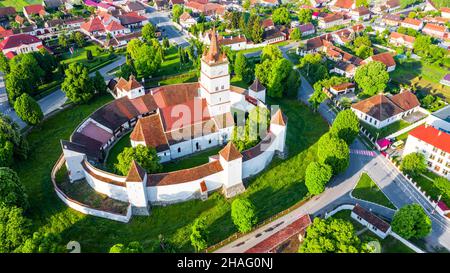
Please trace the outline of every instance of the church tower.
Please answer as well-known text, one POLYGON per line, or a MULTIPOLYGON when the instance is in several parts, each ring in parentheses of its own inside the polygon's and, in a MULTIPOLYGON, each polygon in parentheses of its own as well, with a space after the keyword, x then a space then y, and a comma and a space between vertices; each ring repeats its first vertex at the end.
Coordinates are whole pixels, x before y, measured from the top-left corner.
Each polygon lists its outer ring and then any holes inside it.
POLYGON ((219 45, 217 39, 215 28, 212 30, 211 43, 208 51, 203 54, 201 61, 200 90, 201 97, 206 99, 208 105, 209 111, 212 116, 223 114, 230 111, 230 84, 229 63, 225 54, 220 51, 219 45))

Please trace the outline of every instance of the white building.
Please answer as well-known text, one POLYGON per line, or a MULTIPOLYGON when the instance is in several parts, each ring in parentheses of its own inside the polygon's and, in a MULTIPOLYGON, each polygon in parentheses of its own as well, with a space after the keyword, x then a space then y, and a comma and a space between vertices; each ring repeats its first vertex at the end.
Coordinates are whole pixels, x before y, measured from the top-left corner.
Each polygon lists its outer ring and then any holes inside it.
POLYGON ((12 35, 3 40, 0 44, 0 49, 7 58, 12 59, 15 55, 33 52, 37 51, 44 47, 42 41, 38 38, 32 35, 26 34, 15 34, 17 35, 12 35))
POLYGON ((427 117, 427 121, 426 123, 434 127, 439 130, 443 131, 447 133, 450 133, 450 105, 447 106, 433 113, 427 117))
POLYGON ((414 94, 408 91, 404 91, 400 93, 390 97, 383 94, 379 94, 353 104, 351 108, 361 121, 365 122, 378 129, 382 128, 397 121, 410 114, 419 110, 420 106, 420 103, 414 94))
POLYGON ((360 223, 365 226, 372 232, 382 239, 384 239, 389 234, 391 230, 391 226, 386 222, 371 212, 363 208, 358 204, 356 204, 353 209, 351 213, 351 217, 360 223))
POLYGON ((428 124, 424 124, 414 129, 410 132, 405 145, 403 156, 416 152, 424 155, 427 161, 427 165, 429 170, 450 180, 450 134, 436 128, 428 124))

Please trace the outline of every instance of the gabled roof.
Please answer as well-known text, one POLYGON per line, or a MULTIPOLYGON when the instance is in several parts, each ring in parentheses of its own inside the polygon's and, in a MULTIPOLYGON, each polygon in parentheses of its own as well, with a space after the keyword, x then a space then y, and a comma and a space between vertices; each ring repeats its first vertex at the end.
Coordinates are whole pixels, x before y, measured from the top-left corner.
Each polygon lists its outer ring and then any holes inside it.
POLYGON ((131 140, 139 142, 144 142, 146 147, 154 147, 158 153, 169 149, 167 141, 161 121, 160 115, 158 113, 145 117, 141 118, 137 121, 136 125, 131 134, 130 137, 131 140))
POLYGON ((133 24, 141 22, 148 20, 146 17, 140 15, 136 12, 130 12, 118 16, 123 26, 124 25, 133 24))
POLYGON ((83 23, 80 27, 88 32, 100 31, 104 31, 105 29, 105 28, 100 18, 99 17, 95 17, 93 18, 87 22, 83 23))
POLYGON ((354 0, 337 0, 335 4, 333 5, 336 7, 348 9, 350 9, 354 3, 354 0))
POLYGON ((411 44, 414 43, 415 39, 415 37, 411 36, 396 32, 392 32, 390 35, 390 39, 401 39, 406 42, 411 44))
POLYGON ((125 182, 144 182, 146 173, 145 169, 144 169, 133 159, 131 163, 131 166, 126 178, 125 182))
POLYGON ((16 13, 16 11, 14 7, 0 7, 0 17, 3 17, 11 15, 15 15, 16 13))
POLYGON ((229 141, 225 147, 219 152, 219 155, 226 161, 232 161, 237 159, 242 158, 242 154, 240 153, 232 142, 233 141, 229 141))
POLYGON ((190 19, 194 19, 189 13, 185 11, 179 18, 180 21, 186 21, 190 19))
POLYGON ((0 50, 11 49, 9 48, 14 48, 21 45, 27 45, 41 42, 42 41, 38 38, 34 36, 27 34, 15 34, 17 35, 12 35, 8 37, 0 43, 0 50))
POLYGON ((442 33, 446 32, 446 28, 445 26, 429 23, 427 23, 423 29, 422 31, 430 30, 433 31, 442 32, 442 33))
POLYGON ((113 20, 114 21, 110 21, 112 22, 106 26, 106 30, 111 31, 116 31, 125 29, 126 28, 119 23, 113 20))
POLYGON ((142 87, 142 83, 141 85, 135 78, 134 75, 130 75, 130 77, 128 81, 122 78, 120 78, 116 85, 116 88, 128 92, 135 89, 140 88, 142 87))
POLYGON ((250 90, 257 92, 266 90, 266 89, 261 83, 257 77, 256 76, 254 81, 249 87, 250 90))
POLYGON ((313 30, 315 30, 315 28, 313 24, 311 23, 306 23, 308 24, 303 24, 298 26, 299 29, 301 33, 307 32, 313 30))
POLYGON ((383 94, 379 94, 369 98, 356 103, 352 105, 352 109, 353 108, 362 112, 380 121, 382 121, 394 116, 403 112, 403 109, 402 109, 390 100, 383 94))
POLYGON ((389 52, 384 52, 370 57, 368 57, 374 61, 376 61, 381 62, 386 65, 387 68, 390 67, 397 65, 391 53, 389 52))
POLYGON ((419 101, 415 95, 409 91, 404 91, 391 97, 390 100, 405 111, 411 110, 412 109, 418 106, 420 106, 420 102, 419 101))
POLYGON ((416 26, 420 26, 422 23, 422 21, 420 20, 407 17, 407 18, 404 19, 402 23, 416 26))
POLYGON ((389 230, 390 226, 390 225, 374 214, 372 212, 368 211, 363 208, 358 204, 356 204, 353 209, 352 211, 357 215, 381 231, 385 233, 389 230))
POLYGON ((272 116, 271 120, 271 124, 281 125, 282 126, 286 126, 287 122, 287 116, 286 116, 282 113, 281 109, 278 109, 276 113, 272 116))
POLYGON ((40 14, 46 11, 43 5, 35 4, 37 5, 33 5, 25 6, 24 9, 25 10, 27 14, 32 15, 36 14, 40 14))
POLYGON ((141 2, 137 1, 128 1, 126 4, 126 5, 130 11, 137 11, 146 10, 146 8, 141 2))

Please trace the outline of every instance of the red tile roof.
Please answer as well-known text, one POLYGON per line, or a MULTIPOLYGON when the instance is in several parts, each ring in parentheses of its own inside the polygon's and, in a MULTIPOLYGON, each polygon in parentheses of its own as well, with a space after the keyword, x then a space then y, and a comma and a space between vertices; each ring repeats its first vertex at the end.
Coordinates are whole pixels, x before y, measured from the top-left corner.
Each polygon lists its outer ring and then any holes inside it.
POLYGON ((307 227, 311 225, 311 220, 309 215, 304 215, 290 224, 286 227, 279 231, 275 233, 266 239, 245 251, 245 253, 268 253, 274 251, 276 247, 280 245, 293 236, 300 233, 304 235, 307 227))
POLYGON ((389 224, 371 212, 363 208, 358 204, 356 204, 353 209, 352 212, 359 216, 366 221, 381 231, 385 233, 389 230, 390 226, 389 224))
POLYGON ((374 61, 376 61, 381 62, 386 65, 387 68, 396 65, 396 63, 391 53, 387 52, 385 52, 369 57, 374 61))
POLYGON ((239 158, 242 158, 242 154, 240 153, 232 142, 233 141, 229 141, 225 147, 219 152, 219 155, 225 159, 227 161, 232 161, 239 158))
POLYGON ((445 26, 429 23, 427 23, 423 29, 422 31, 431 30, 431 31, 444 32, 446 31, 446 27, 445 26))
POLYGON ((45 12, 45 10, 44 6, 37 4, 38 5, 33 5, 25 6, 24 9, 25 10, 27 14, 31 15, 38 14, 42 14, 40 13, 45 12))
POLYGON ((422 22, 423 21, 415 19, 411 18, 408 18, 408 17, 404 19, 402 23, 408 24, 411 25, 420 26, 422 22))
POLYGON ((194 99, 187 101, 183 103, 170 106, 161 109, 160 112, 162 116, 164 127, 166 132, 173 130, 177 130, 184 127, 189 126, 196 123, 208 120, 211 118, 209 113, 207 104, 206 99, 194 98, 194 99))
POLYGON ((8 37, 0 43, 0 50, 2 50, 14 48, 18 46, 26 44, 27 45, 41 42, 42 41, 38 38, 34 36, 27 34, 15 34, 17 35, 12 35, 8 37))
POLYGON ((83 29, 91 33, 97 31, 104 31, 105 29, 105 28, 100 18, 99 17, 95 17, 89 21, 82 24, 81 27, 83 29))
POLYGON ((128 182, 144 182, 145 177, 146 173, 145 169, 144 169, 134 160, 132 160, 131 166, 125 181, 128 182))
POLYGON ((116 88, 119 89, 123 90, 128 92, 134 89, 140 88, 143 86, 135 79, 134 75, 131 75, 128 81, 122 78, 120 78, 116 85, 116 88))
POLYGON ((144 142, 146 147, 153 147, 159 152, 165 151, 169 149, 169 148, 159 114, 154 114, 149 116, 141 118, 138 121, 130 136, 130 140, 138 142, 144 142))
POLYGON ((125 29, 126 28, 119 23, 115 21, 111 21, 111 23, 110 24, 106 26, 106 30, 111 31, 116 31, 125 29))
POLYGON ((420 102, 419 101, 415 95, 409 91, 404 91, 391 97, 390 100, 405 111, 407 111, 419 106, 420 106, 420 102))
POLYGON ((348 9, 350 9, 354 3, 354 0, 337 0, 335 4, 333 5, 336 7, 348 9))
POLYGON ((422 125, 412 130, 412 131, 408 134, 419 139, 439 149, 448 153, 450 153, 450 134, 446 133, 435 128, 429 125, 422 125))
POLYGON ((356 109, 370 116, 375 118, 380 121, 382 121, 394 116, 403 112, 401 108, 389 100, 386 96, 382 94, 378 94, 369 98, 356 103, 352 105, 352 108, 356 109))
POLYGON ((415 40, 415 37, 411 36, 396 32, 392 32, 390 35, 390 39, 395 39, 395 40, 399 39, 403 39, 404 41, 408 43, 413 44, 415 40))

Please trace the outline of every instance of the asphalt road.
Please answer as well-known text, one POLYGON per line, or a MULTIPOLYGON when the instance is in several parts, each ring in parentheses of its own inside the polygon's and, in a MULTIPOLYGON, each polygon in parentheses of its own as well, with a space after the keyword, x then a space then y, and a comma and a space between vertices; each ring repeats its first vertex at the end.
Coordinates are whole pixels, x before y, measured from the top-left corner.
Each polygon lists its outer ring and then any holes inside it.
POLYGON ((170 43, 179 45, 180 46, 185 47, 189 46, 189 41, 188 43, 189 38, 186 34, 176 28, 174 23, 169 17, 170 11, 157 11, 151 8, 152 12, 148 14, 149 21, 154 25, 161 29, 163 35, 168 38, 170 43))

